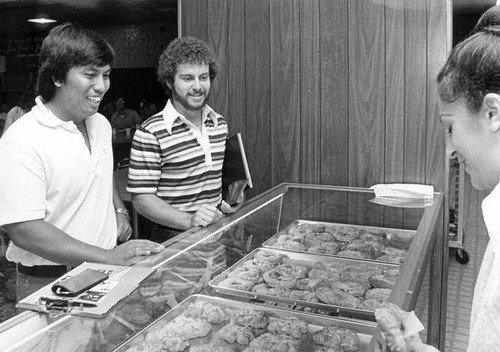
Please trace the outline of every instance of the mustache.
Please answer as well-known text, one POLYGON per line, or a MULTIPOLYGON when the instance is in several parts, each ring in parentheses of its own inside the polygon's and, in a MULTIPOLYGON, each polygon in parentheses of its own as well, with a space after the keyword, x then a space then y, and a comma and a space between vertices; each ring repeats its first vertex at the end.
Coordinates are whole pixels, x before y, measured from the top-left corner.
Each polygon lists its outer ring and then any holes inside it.
POLYGON ((205 89, 201 88, 197 89, 193 89, 192 92, 192 93, 199 94, 206 94, 206 93, 205 89))

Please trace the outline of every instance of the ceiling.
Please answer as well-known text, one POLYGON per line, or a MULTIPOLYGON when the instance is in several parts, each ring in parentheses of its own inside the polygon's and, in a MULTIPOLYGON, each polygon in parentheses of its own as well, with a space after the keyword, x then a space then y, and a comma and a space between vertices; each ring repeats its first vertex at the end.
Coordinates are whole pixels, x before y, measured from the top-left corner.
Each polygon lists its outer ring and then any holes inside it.
MULTIPOLYGON (((67 22, 77 22, 84 26, 93 27, 105 25, 122 25, 177 20, 177 0, 0 0, 0 37, 16 37, 34 33, 45 33, 52 25, 40 25, 28 23, 27 19, 44 15, 58 20, 58 23, 67 22)), ((490 7, 496 5, 496 0, 452 0, 454 13, 481 13, 490 7)))
POLYGON ((53 25, 43 25, 28 23, 27 19, 43 16, 55 19, 60 23, 67 22, 77 22, 84 26, 91 27, 114 25, 122 25, 177 20, 177 0, 0 0, 0 37, 16 37, 39 32, 45 32, 53 25))
POLYGON ((453 10, 455 14, 473 14, 482 13, 490 7, 495 6, 497 1, 495 0, 452 0, 453 6, 453 10))

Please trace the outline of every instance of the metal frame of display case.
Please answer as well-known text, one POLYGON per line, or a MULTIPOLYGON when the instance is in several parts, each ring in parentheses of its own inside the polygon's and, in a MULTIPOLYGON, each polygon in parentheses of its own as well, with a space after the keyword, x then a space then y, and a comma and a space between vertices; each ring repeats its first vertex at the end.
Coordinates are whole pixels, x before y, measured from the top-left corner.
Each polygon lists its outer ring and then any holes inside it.
MULTIPOLYGON (((217 222, 204 228, 191 229, 164 243, 166 250, 132 264, 156 268, 160 271, 175 263, 185 255, 205 246, 207 242, 218 240, 221 235, 242 224, 250 226, 254 226, 254 220, 258 218, 267 220, 266 231, 261 239, 256 239, 252 233, 249 238, 258 247, 268 238, 285 226, 297 214, 313 214, 316 208, 322 209, 318 202, 322 192, 340 195, 346 199, 353 195, 368 200, 374 197, 373 189, 283 183, 249 200, 235 213, 227 215, 217 222)), ((432 204, 419 210, 418 223, 415 229, 416 233, 404 262, 400 267, 400 274, 389 300, 407 310, 414 309, 427 267, 429 264, 429 282, 430 286, 428 301, 427 342, 443 350, 444 346, 444 331, 441 319, 446 309, 446 297, 442 290, 446 285, 446 263, 443 253, 443 246, 448 245, 443 236, 437 236, 439 219, 442 215, 443 195, 435 191, 432 204)), ((27 338, 41 329, 50 330, 51 324, 57 325, 57 321, 46 321, 47 327, 40 327, 44 324, 31 324, 31 329, 18 329, 23 325, 29 327, 29 323, 46 319, 42 313, 25 312, 0 325, 0 345, 5 346, 9 332, 16 332, 15 337, 17 341, 27 338)), ((388 210, 385 206, 374 208, 379 205, 368 205, 373 209, 388 210)), ((77 317, 67 316, 62 319, 82 319, 77 317)), ((256 236, 260 234, 258 227, 254 232, 256 236)), ((413 212, 413 210, 399 210, 403 215, 405 211, 413 212)), ((380 336, 375 336, 374 340, 380 341, 380 336)))
POLYGON ((450 201, 448 205, 449 213, 449 247, 456 249, 455 256, 456 260, 461 264, 467 264, 470 259, 468 252, 464 248, 464 220, 465 216, 464 211, 465 172, 465 166, 455 158, 449 160, 449 190, 450 201))

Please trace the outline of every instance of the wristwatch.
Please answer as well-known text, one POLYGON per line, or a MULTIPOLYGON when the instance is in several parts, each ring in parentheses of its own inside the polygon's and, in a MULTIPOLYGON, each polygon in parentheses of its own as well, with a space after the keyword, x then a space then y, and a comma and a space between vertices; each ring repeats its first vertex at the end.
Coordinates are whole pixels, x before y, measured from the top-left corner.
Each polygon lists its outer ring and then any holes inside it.
POLYGON ((129 221, 131 220, 129 214, 128 210, 125 208, 116 208, 115 211, 115 213, 120 214, 122 214, 126 216, 129 221))

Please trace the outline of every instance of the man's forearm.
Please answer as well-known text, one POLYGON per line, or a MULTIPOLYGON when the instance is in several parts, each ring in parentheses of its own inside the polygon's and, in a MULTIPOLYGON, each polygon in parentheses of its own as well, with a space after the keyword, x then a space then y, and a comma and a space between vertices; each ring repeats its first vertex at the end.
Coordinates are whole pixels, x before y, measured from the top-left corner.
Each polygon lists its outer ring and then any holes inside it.
POLYGON ((192 214, 178 210, 169 204, 153 194, 135 194, 133 197, 133 205, 135 210, 148 219, 159 224, 182 230, 188 230, 191 226, 191 220, 192 214))
POLYGON ((11 240, 16 246, 53 262, 64 265, 75 266, 80 264, 85 261, 100 262, 105 264, 107 257, 107 250, 103 249, 99 247, 90 245, 75 239, 51 224, 43 220, 33 220, 4 226, 8 232, 11 240))

